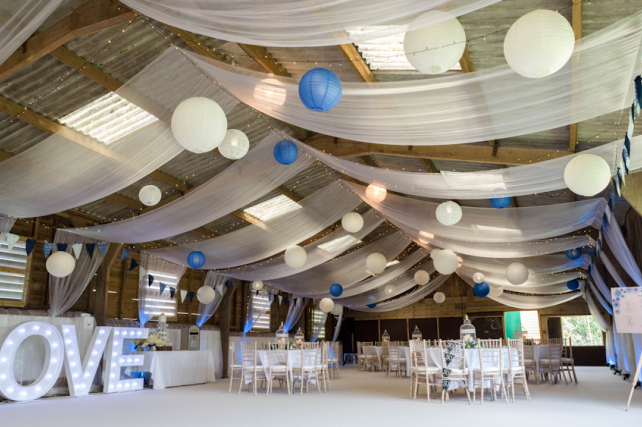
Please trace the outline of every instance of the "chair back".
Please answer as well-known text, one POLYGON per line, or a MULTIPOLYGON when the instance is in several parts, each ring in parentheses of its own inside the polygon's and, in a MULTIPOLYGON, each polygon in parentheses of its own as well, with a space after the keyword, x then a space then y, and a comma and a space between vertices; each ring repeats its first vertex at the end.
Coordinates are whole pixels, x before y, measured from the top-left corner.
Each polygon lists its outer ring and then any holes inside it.
POLYGON ((330 349, 330 359, 333 360, 337 360, 338 362, 339 356, 339 342, 332 342, 330 349))
MULTIPOLYGON (((513 368, 524 367, 524 346, 523 339, 507 339, 508 350, 509 352, 508 368, 512 370, 513 368)), ((532 351, 532 345, 531 347, 531 353, 532 351)))
POLYGON ((269 366, 282 365, 289 365, 289 351, 281 349, 274 349, 269 351, 269 366))
MULTIPOLYGON (((410 361, 411 367, 416 367, 425 365, 425 360, 427 359, 426 352, 426 344, 422 341, 414 341, 410 343, 410 361)), ((400 350, 398 347, 397 349, 399 352, 400 350)))
POLYGON ((248 367, 256 367, 257 363, 257 352, 256 354, 257 347, 257 343, 241 343, 242 366, 247 368, 248 367))
POLYGON ((317 365, 320 360, 318 349, 301 349, 301 367, 312 367, 317 365))
POLYGON ((562 357, 566 358, 573 359, 572 340, 573 339, 569 338, 564 340, 565 344, 563 348, 563 352, 562 357))
POLYGON ((439 340, 439 345, 442 362, 442 369, 446 368, 450 370, 464 370, 466 367, 466 356, 463 342, 459 340, 439 340))
POLYGON ((523 358, 527 360, 534 361, 534 343, 533 345, 525 344, 523 347, 523 358))
POLYGON ((562 352, 563 342, 561 338, 548 338, 548 353, 549 357, 547 358, 551 361, 561 361, 562 356, 562 352))
POLYGON ((502 338, 497 339, 479 339, 478 342, 480 365, 481 370, 497 369, 501 371, 503 367, 502 352, 502 338))

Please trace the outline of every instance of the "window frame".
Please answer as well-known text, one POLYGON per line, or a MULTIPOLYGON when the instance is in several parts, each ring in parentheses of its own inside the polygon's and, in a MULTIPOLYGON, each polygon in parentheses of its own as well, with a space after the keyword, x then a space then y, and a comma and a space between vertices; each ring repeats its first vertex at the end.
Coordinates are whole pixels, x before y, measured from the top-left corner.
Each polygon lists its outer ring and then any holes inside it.
MULTIPOLYGON (((27 305, 31 281, 32 260, 35 252, 35 248, 27 257, 27 261, 24 270, 11 267, 6 267, 0 266, 0 272, 16 274, 24 274, 24 280, 22 296, 21 300, 13 299, 6 299, 0 298, 0 307, 6 307, 23 308, 27 305)), ((20 236, 18 242, 25 243, 28 237, 20 236)), ((2 243, 6 244, 6 240, 2 243)))

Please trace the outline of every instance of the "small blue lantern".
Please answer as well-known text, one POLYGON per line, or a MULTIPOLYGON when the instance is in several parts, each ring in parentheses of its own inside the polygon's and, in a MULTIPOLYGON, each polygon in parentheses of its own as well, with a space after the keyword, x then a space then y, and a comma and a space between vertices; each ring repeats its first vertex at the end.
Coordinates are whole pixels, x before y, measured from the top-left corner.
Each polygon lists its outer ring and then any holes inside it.
POLYGON ((330 288, 330 292, 333 297, 338 297, 342 295, 343 291, 343 287, 339 284, 333 284, 330 288))
POLYGON ((189 254, 187 258, 188 264, 191 268, 195 269, 199 269, 200 268, 205 264, 206 260, 204 253, 200 251, 194 251, 189 254))
POLYGON ((294 142, 287 140, 281 140, 275 145, 274 150, 274 157, 280 164, 287 165, 291 164, 295 162, 298 156, 298 149, 294 142))
POLYGON ((578 280, 574 279, 567 282, 567 286, 570 290, 574 291, 578 289, 580 285, 578 280))
POLYGON ((371 308, 375 308, 377 305, 377 303, 375 302, 371 304, 367 304, 367 307, 371 308))
POLYGON ((482 283, 475 284, 474 289, 473 287, 474 294, 478 297, 482 298, 487 296, 488 295, 490 290, 489 285, 485 282, 480 282, 482 283))
POLYGON ((335 73, 329 70, 321 68, 316 68, 307 72, 300 81, 299 86, 299 95, 302 102, 307 108, 313 111, 322 112, 327 111, 336 106, 340 99, 342 94, 342 88, 341 81, 335 73))
POLYGON ((493 207, 497 209, 501 209, 505 208, 509 206, 511 202, 511 197, 502 197, 500 198, 495 198, 489 199, 490 202, 493 207))
POLYGON ((570 249, 565 251, 565 254, 567 258, 571 260, 575 260, 579 259, 582 255, 582 253, 581 249, 576 248, 574 249, 570 249))
POLYGON ((375 296, 371 295, 366 298, 367 306, 367 307, 371 308, 375 308, 377 304, 377 302, 375 296))

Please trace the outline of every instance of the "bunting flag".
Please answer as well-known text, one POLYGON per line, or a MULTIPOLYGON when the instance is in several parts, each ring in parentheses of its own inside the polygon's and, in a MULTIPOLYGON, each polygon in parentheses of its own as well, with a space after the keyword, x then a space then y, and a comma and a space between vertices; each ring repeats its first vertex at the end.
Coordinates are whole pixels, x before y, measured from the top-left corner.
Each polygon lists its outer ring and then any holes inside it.
POLYGON ((105 254, 106 256, 107 244, 106 242, 105 242, 99 242, 98 245, 99 250, 104 258, 105 254))
POLYGON ((623 147, 622 154, 623 160, 623 164, 625 171, 625 172, 628 176, 629 173, 630 163, 630 157, 627 149, 625 148, 627 147, 623 147))
POLYGON ((53 243, 50 243, 45 240, 43 251, 44 251, 45 259, 47 259, 51 252, 53 248, 53 243))
POLYGON ((126 258, 129 256, 129 253, 125 247, 123 247, 121 252, 120 261, 124 260, 126 258))
POLYGON ((187 295, 187 291, 183 290, 180 290, 181 302, 182 303, 184 303, 185 298, 187 295))
POLYGON ((4 232, 0 232, 0 240, 4 240, 2 241, 6 240, 6 233, 4 232))
MULTIPOLYGON (((154 277, 152 275, 148 275, 148 287, 152 285, 154 281, 154 277)), ((164 284, 163 287, 165 286, 164 284)), ((162 291, 161 292, 162 294, 162 291)))
POLYGON ((77 243, 72 245, 72 250, 75 255, 76 259, 78 260, 81 254, 83 245, 81 243, 77 243))
POLYGON ((95 248, 95 243, 86 243, 85 246, 89 255, 90 259, 92 259, 95 248))
POLYGON ((280 295, 278 295, 279 307, 282 303, 282 296, 280 295))
POLYGON ((136 260, 132 257, 132 261, 130 266, 129 271, 131 271, 137 267, 138 267, 138 264, 136 260))
POLYGON ((195 295, 195 292, 193 291, 191 291, 188 293, 189 297, 190 303, 192 303, 195 295))
POLYGON ((15 234, 7 232, 6 234, 5 232, 5 237, 8 247, 8 248, 11 252, 15 244, 19 239, 19 236, 15 234))
POLYGON ((57 243, 56 245, 57 251, 60 251, 65 252, 68 246, 68 244, 64 243, 57 243))
POLYGON ((26 253, 28 257, 33 250, 34 249, 37 242, 35 239, 27 239, 26 244, 26 253))
POLYGON ((141 266, 139 270, 139 280, 143 280, 143 278, 147 276, 147 272, 145 268, 141 266))
MULTIPOLYGON (((166 286, 164 283, 160 282, 159 284, 160 290, 160 294, 158 295, 162 295, 162 294, 166 286)), ((151 281, 150 284, 151 286, 151 281)))
POLYGON ((225 287, 223 285, 219 284, 220 285, 217 285, 216 289, 222 297, 222 295, 223 295, 225 291, 225 287))
POLYGON ((170 287, 170 299, 173 299, 176 291, 176 289, 172 287, 170 287))

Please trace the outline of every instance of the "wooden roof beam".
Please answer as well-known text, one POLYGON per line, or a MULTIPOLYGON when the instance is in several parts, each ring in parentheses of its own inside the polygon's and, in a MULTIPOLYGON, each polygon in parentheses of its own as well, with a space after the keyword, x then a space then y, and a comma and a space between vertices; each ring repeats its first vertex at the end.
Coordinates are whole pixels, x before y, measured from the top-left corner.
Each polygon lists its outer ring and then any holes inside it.
MULTIPOLYGON (((575 38, 576 41, 582 38, 583 10, 583 2, 579 0, 573 1, 572 12, 572 26, 575 38)), ((570 125, 570 130, 569 151, 573 153, 576 151, 577 142, 578 124, 574 123, 570 125)), ((575 63, 573 63, 573 67, 575 68, 575 63)), ((574 62, 578 62, 576 58, 574 62)))
POLYGON ((350 44, 337 45, 337 47, 349 63, 351 67, 363 82, 379 82, 376 78, 369 67, 365 62, 354 44, 350 43, 350 44))

